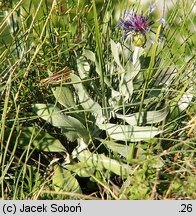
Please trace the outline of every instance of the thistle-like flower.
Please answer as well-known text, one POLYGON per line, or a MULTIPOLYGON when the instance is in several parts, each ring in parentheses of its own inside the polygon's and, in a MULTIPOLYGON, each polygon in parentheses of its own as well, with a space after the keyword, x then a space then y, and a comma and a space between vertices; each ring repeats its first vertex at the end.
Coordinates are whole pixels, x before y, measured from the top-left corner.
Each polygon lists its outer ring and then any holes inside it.
POLYGON ((151 31, 151 32, 155 33, 151 28, 152 25, 157 22, 161 22, 161 23, 165 24, 165 20, 162 18, 159 19, 155 21, 151 20, 150 22, 149 19, 150 15, 154 9, 154 6, 152 5, 147 15, 145 16, 142 11, 142 13, 138 15, 135 12, 131 13, 128 11, 125 12, 125 14, 124 18, 120 18, 120 22, 118 26, 122 27, 123 28, 125 33, 124 33, 123 37, 125 37, 131 33, 133 35, 132 38, 132 43, 136 46, 143 47, 146 43, 147 39, 146 38, 146 34, 151 31))

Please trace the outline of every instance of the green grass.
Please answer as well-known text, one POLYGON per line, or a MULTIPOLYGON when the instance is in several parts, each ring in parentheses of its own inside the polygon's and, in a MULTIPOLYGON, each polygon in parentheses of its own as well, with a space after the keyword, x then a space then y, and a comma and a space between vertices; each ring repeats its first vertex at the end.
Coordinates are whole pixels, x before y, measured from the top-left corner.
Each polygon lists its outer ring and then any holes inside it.
MULTIPOLYGON (((115 28, 119 21, 116 17, 119 12, 122 16, 124 9, 134 7, 125 1, 74 1, 69 0, 61 1, 11 1, 0 6, 0 121, 0 141, 1 145, 0 154, 0 199, 134 199, 196 199, 196 159, 196 142, 195 129, 196 123, 195 110, 195 39, 195 19, 193 9, 194 3, 187 0, 176 1, 170 8, 163 7, 161 11, 155 10, 151 16, 154 20, 159 19, 162 11, 167 24, 159 29, 156 23, 154 30, 157 38, 160 30, 163 37, 161 42, 152 44, 148 38, 145 48, 135 48, 128 41, 123 41, 121 28, 115 28), (58 84, 43 85, 43 80, 49 77, 51 73, 56 73, 65 67, 69 67, 73 71, 69 79, 65 82, 60 80, 58 84), (182 109, 182 97, 187 94, 192 97, 187 106, 182 109), (136 63, 132 64, 132 57, 136 55, 137 50, 139 55, 136 59, 136 63), (127 123, 128 115, 133 115, 127 123), (125 99, 118 93, 124 93, 125 99), (121 44, 122 52, 117 44, 121 44)), ((137 0, 135 6, 138 11, 147 11, 149 5, 141 5, 137 0)))

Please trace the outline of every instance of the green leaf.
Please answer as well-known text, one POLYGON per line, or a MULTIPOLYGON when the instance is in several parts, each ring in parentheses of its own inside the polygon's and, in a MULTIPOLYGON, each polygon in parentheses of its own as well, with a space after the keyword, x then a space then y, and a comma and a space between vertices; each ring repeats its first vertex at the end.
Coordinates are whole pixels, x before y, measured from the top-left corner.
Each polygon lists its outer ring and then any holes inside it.
POLYGON ((61 110, 55 106, 51 104, 34 104, 33 107, 34 110, 38 116, 51 124, 56 127, 60 127, 59 128, 63 127, 67 127, 71 126, 67 123, 67 116, 63 114, 61 110))
POLYGON ((132 142, 140 141, 153 138, 155 136, 161 133, 162 131, 155 127, 148 126, 144 127, 135 126, 127 125, 108 124, 101 124, 97 126, 102 130, 106 130, 107 133, 112 139, 124 141, 128 140, 132 142))
POLYGON ((85 49, 84 48, 83 54, 86 58, 93 62, 97 61, 96 60, 95 55, 92 51, 85 49))
POLYGON ((134 113, 130 115, 124 115, 116 113, 116 117, 125 121, 130 125, 134 126, 138 124, 138 118, 140 118, 139 124, 152 124, 160 122, 164 120, 165 120, 166 117, 169 111, 169 110, 168 106, 167 106, 160 110, 154 111, 141 112, 140 115, 138 111, 138 113, 134 113))
MULTIPOLYGON (((101 73, 101 66, 97 60, 94 53, 92 51, 88 50, 84 50, 83 55, 88 59, 95 63, 96 67, 96 72, 99 76, 103 75, 101 73)), ((104 77, 104 81, 106 85, 110 87, 110 83, 108 79, 106 78, 108 77, 104 77)))
POLYGON ((77 75, 73 74, 71 74, 71 78, 74 83, 73 85, 78 95, 81 105, 84 109, 85 110, 90 112, 95 116, 96 122, 97 123, 101 123, 105 120, 104 119, 102 112, 102 107, 96 102, 92 99, 90 97, 88 93, 83 85, 81 80, 77 75))
POLYGON ((139 64, 140 66, 140 64, 139 58, 143 55, 144 51, 144 48, 140 47, 134 47, 133 56, 133 62, 132 60, 133 64, 133 65, 137 67, 139 64))
POLYGON ((64 191, 69 192, 82 193, 81 189, 77 180, 70 171, 65 169, 58 165, 55 165, 54 168, 54 175, 52 176, 52 180, 55 187, 55 191, 59 192, 64 191))
POLYGON ((105 144, 106 146, 114 152, 115 152, 121 155, 126 158, 129 156, 130 146, 128 145, 119 144, 113 141, 105 140, 101 139, 101 141, 100 139, 101 143, 105 144))
POLYGON ((123 105, 122 104, 122 96, 120 92, 115 90, 111 88, 111 98, 109 98, 109 101, 108 101, 110 105, 113 109, 114 110, 119 109, 119 106, 123 105))
POLYGON ((88 146, 84 141, 83 139, 77 139, 77 142, 78 144, 74 149, 71 154, 71 156, 74 160, 77 156, 78 154, 79 153, 84 150, 88 148, 88 146))
POLYGON ((110 38, 111 49, 113 57, 116 63, 120 68, 123 72, 124 71, 123 67, 120 62, 119 53, 119 48, 117 44, 111 39, 110 38))
POLYGON ((137 76, 140 70, 140 63, 136 64, 138 65, 132 65, 134 64, 130 61, 128 61, 125 67, 125 74, 123 78, 123 81, 119 87, 121 89, 121 93, 124 95, 125 99, 126 100, 131 99, 133 92, 134 88, 133 83, 134 78, 137 76))
POLYGON ((85 58, 86 57, 82 56, 78 58, 77 61, 77 66, 79 75, 81 79, 89 78, 89 76, 90 66, 88 62, 85 58))
POLYGON ((93 175, 95 171, 95 168, 93 167, 88 166, 87 164, 82 162, 79 162, 75 164, 69 164, 65 166, 65 168, 77 174, 78 176, 83 177, 89 177, 93 175))
MULTIPOLYGON (((181 112, 187 109, 187 108, 191 103, 192 100, 194 96, 193 91, 194 93, 194 89, 193 88, 189 88, 182 96, 178 102, 178 105, 181 112), (192 94, 191 92, 192 90, 192 94)), ((196 92, 195 93, 196 95, 196 92)))
POLYGON ((116 160, 112 159, 109 158, 102 154, 94 154, 87 150, 83 150, 85 151, 80 152, 77 157, 80 161, 80 162, 84 163, 89 166, 96 169, 97 170, 101 170, 105 169, 110 171, 120 176, 124 176, 124 177, 130 174, 131 174, 131 167, 126 164, 121 163, 116 160))
POLYGON ((65 148, 61 143, 61 142, 53 137, 49 134, 37 128, 33 127, 23 127, 22 129, 21 127, 20 135, 18 139, 18 143, 21 147, 25 147, 31 143, 32 143, 34 147, 35 147, 41 151, 54 152, 67 152, 65 148))
POLYGON ((64 106, 64 107, 73 109, 77 109, 77 107, 74 101, 73 95, 71 91, 68 87, 60 86, 55 86, 57 87, 52 87, 52 90, 55 97, 58 103, 59 103, 64 106))
POLYGON ((78 138, 83 138, 85 143, 88 143, 89 139, 88 131, 86 129, 82 123, 77 119, 71 116, 65 115, 67 114, 62 114, 62 111, 53 105, 49 104, 50 105, 42 104, 34 104, 33 107, 38 116, 51 124, 56 127, 58 127, 62 129, 62 130, 70 141, 73 141, 78 138))
POLYGON ((133 92, 134 88, 133 81, 134 79, 138 74, 140 70, 140 62, 134 65, 133 64, 131 61, 128 61, 123 71, 125 71, 124 72, 120 74, 119 90, 120 92, 121 97, 123 97, 123 101, 128 101, 126 100, 131 99, 133 92))

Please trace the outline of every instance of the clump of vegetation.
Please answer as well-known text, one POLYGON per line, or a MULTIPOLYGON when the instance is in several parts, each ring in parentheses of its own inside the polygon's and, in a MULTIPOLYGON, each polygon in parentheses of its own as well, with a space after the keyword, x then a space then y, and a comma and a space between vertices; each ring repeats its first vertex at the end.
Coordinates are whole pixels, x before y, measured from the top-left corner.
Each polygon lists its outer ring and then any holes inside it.
POLYGON ((0 3, 1 17, 0 94, 1 130, 0 134, 1 146, 0 154, 1 170, 1 199, 8 199, 192 199, 196 198, 195 186, 195 148, 196 140, 194 128, 196 123, 195 112, 195 80, 194 25, 193 4, 185 0, 177 1, 161 18, 156 5, 133 5, 116 1, 63 1, 59 0, 51 1, 12 1, 0 3))

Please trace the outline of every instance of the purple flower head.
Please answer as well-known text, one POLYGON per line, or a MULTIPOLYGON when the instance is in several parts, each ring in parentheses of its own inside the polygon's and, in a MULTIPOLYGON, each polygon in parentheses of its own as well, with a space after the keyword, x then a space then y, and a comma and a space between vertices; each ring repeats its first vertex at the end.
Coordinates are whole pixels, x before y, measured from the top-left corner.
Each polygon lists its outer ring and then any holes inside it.
POLYGON ((148 17, 143 15, 144 14, 137 15, 136 13, 132 14, 131 15, 128 11, 127 13, 127 18, 125 19, 120 18, 120 23, 119 25, 124 28, 125 34, 125 35, 129 34, 131 32, 139 32, 143 34, 144 34, 150 30, 150 26, 155 22, 148 22, 148 17))
POLYGON ((128 35, 130 33, 140 33, 144 35, 149 32, 151 31, 151 27, 154 23, 159 22, 165 23, 165 21, 163 18, 159 19, 155 22, 153 21, 149 21, 149 17, 151 12, 154 10, 154 6, 151 6, 149 11, 147 15, 143 15, 143 13, 139 14, 134 13, 136 12, 131 13, 128 11, 125 12, 125 14, 124 18, 120 18, 120 22, 118 26, 120 26, 124 29, 125 33, 123 36, 124 37, 128 35))

